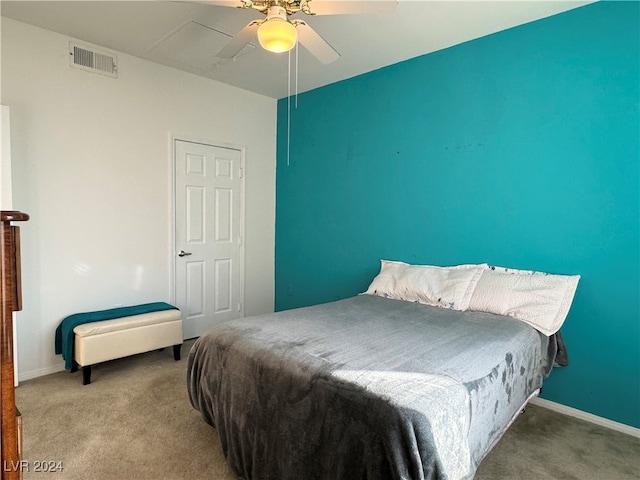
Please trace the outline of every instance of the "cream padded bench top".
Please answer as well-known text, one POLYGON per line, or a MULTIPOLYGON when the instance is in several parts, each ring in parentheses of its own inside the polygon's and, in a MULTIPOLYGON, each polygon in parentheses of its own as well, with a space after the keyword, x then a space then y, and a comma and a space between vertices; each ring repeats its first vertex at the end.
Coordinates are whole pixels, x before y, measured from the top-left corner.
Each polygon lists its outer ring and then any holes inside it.
POLYGON ((174 309, 117 318, 115 319, 89 323, 76 326, 73 330, 75 334, 81 337, 86 337, 115 331, 119 331, 149 325, 172 321, 181 320, 181 314, 180 310, 174 309))
POLYGON ((72 372, 77 371, 77 366, 82 366, 83 372, 83 385, 91 384, 91 366, 103 362, 173 346, 174 360, 180 360, 180 351, 183 340, 182 323, 182 315, 179 309, 169 309, 80 324, 73 328, 73 339, 74 343, 72 372))

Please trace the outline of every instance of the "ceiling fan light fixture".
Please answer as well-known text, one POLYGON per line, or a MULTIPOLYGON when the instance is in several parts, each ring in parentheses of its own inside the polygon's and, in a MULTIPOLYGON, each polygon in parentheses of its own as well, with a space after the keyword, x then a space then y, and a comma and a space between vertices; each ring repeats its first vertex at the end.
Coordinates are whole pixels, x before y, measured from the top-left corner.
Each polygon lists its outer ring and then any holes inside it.
POLYGON ((266 50, 277 53, 287 52, 293 48, 297 41, 297 34, 295 26, 287 20, 286 13, 282 7, 271 7, 267 19, 258 27, 257 34, 260 45, 266 50))

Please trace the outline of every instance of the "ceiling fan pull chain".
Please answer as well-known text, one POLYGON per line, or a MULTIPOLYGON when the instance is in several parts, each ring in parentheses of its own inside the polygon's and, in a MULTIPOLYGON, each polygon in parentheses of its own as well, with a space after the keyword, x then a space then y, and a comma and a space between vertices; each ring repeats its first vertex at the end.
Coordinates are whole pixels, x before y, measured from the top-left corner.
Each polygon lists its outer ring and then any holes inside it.
POLYGON ((289 49, 288 54, 288 73, 287 77, 288 83, 287 108, 287 167, 291 166, 290 165, 290 129, 291 119, 290 121, 291 113, 291 105, 290 107, 291 99, 291 52, 289 49))

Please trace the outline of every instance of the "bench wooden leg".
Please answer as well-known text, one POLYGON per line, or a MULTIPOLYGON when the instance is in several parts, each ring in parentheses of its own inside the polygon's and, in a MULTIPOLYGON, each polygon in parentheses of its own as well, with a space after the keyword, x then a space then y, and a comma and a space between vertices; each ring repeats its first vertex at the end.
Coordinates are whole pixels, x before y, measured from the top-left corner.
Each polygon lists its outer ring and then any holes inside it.
POLYGON ((78 364, 74 359, 72 362, 72 366, 70 370, 70 373, 75 373, 78 369, 78 364))
POLYGON ((178 361, 181 359, 181 348, 182 344, 176 344, 178 345, 173 345, 173 348, 174 358, 177 362, 178 361))
POLYGON ((86 385, 91 383, 91 367, 90 365, 88 366, 83 366, 82 372, 83 374, 83 385, 86 385))

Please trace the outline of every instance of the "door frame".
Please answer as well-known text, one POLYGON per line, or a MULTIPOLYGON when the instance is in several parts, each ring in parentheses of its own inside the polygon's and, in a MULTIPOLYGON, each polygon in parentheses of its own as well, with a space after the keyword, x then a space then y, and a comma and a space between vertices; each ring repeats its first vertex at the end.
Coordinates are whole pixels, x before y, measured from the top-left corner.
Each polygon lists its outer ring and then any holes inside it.
POLYGON ((236 150, 240 152, 240 168, 242 173, 240 180, 240 206, 239 210, 240 218, 240 233, 239 257, 240 287, 239 295, 241 307, 239 314, 240 318, 244 317, 245 307, 245 246, 246 242, 245 231, 245 146, 195 137, 181 134, 170 134, 170 158, 171 222, 171 226, 169 246, 170 266, 170 277, 169 284, 171 304, 175 304, 176 298, 177 245, 176 238, 176 142, 180 141, 205 145, 209 146, 236 150))

